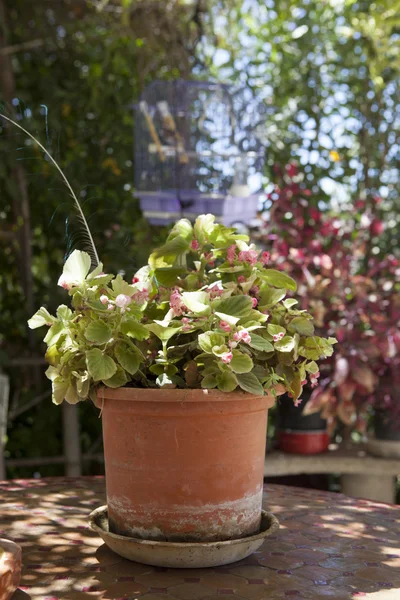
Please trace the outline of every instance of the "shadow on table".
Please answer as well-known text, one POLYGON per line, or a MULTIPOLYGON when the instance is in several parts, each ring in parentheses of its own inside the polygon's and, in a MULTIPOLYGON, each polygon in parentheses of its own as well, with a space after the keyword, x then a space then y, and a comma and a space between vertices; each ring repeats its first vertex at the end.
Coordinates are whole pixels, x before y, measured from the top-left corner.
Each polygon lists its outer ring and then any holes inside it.
MULTIPOLYGON (((254 600, 309 600, 329 598, 336 600, 360 600, 368 593, 367 600, 386 600, 383 591, 395 593, 400 598, 400 508, 322 492, 276 486, 266 491, 266 505, 280 519, 281 527, 277 534, 269 538, 258 552, 243 561, 216 569, 158 569, 125 560, 110 551, 86 525, 87 514, 103 502, 104 484, 98 485, 93 479, 79 486, 46 482, 39 496, 37 490, 26 488, 17 489, 11 494, 1 526, 9 537, 23 545, 23 575, 21 587, 12 600, 46 599, 58 600, 129 599, 143 596, 143 600, 164 600, 168 598, 180 600, 192 599, 217 600, 227 597, 254 600)), ((6 491, 12 492, 13 484, 7 484, 6 491)))
POLYGON ((162 600, 167 597, 179 600, 187 598, 202 598, 210 600, 226 597, 254 600, 297 600, 306 599, 359 600, 365 597, 372 600, 400 599, 400 537, 399 508, 343 496, 312 491, 312 497, 307 490, 296 490, 295 500, 287 488, 282 488, 284 500, 273 494, 274 503, 269 506, 279 518, 281 527, 275 536, 269 538, 257 553, 240 562, 215 569, 166 569, 149 567, 120 558, 103 545, 96 552, 100 572, 95 573, 99 586, 104 590, 102 598, 110 599, 145 595, 143 600, 162 600))

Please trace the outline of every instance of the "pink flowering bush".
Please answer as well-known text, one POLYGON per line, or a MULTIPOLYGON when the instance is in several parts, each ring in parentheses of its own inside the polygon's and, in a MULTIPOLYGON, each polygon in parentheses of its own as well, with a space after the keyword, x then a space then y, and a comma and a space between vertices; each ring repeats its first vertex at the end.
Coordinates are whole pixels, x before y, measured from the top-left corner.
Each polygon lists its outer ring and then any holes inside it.
POLYGON ((287 390, 295 401, 301 396, 302 388, 306 381, 315 382, 319 371, 317 360, 331 356, 335 339, 315 336, 312 317, 291 298, 286 298, 287 292, 296 290, 296 282, 285 273, 268 267, 269 253, 259 254, 247 237, 216 223, 212 215, 199 216, 194 225, 184 219, 178 222, 170 233, 165 244, 150 255, 148 265, 137 271, 130 284, 120 276, 104 274, 102 264, 92 271, 89 254, 75 250, 66 262, 59 284, 69 292, 72 308, 62 304, 54 317, 43 307, 28 321, 31 328, 47 325, 48 331, 44 340, 48 347, 46 358, 50 365, 46 373, 53 385, 53 401, 58 404, 65 399, 72 404, 95 396, 97 386, 104 385, 111 387, 132 386, 137 387, 217 388, 225 393, 240 389, 251 394, 280 393, 287 390))
MULTIPOLYGON (((305 415, 321 410, 332 433, 338 420, 350 428, 365 432, 368 416, 373 409, 383 408, 400 421, 400 403, 395 401, 398 388, 400 358, 400 273, 398 260, 392 255, 373 254, 374 238, 382 233, 383 225, 378 216, 381 199, 375 198, 368 204, 362 200, 357 201, 352 211, 342 212, 340 216, 325 215, 315 206, 311 191, 307 189, 295 165, 291 165, 290 172, 280 173, 279 183, 269 197, 272 203, 270 223, 262 233, 263 242, 270 247, 273 261, 277 267, 292 275, 297 281, 301 309, 307 305, 313 317, 317 331, 336 337, 340 348, 321 368, 320 384, 305 407, 305 415)), ((312 388, 317 378, 315 373, 311 383, 312 388)))

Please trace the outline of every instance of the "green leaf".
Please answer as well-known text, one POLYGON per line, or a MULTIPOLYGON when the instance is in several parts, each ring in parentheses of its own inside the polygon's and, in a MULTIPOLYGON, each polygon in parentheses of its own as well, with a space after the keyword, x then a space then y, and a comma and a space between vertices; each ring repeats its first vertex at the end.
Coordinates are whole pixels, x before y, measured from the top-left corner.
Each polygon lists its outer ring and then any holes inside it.
POLYGON ((225 337, 220 334, 212 332, 207 332, 199 335, 198 338, 198 343, 201 349, 208 354, 212 354, 214 346, 220 346, 225 344, 225 337))
POLYGON ((52 382, 52 399, 53 403, 58 405, 62 403, 69 387, 69 381, 65 380, 61 377, 56 377, 52 382))
POLYGON ((164 372, 157 377, 156 382, 158 386, 162 388, 163 387, 171 388, 176 387, 176 383, 175 385, 174 382, 168 374, 164 372))
POLYGON ((65 305, 60 305, 57 310, 56 313, 58 318, 62 320, 67 320, 67 321, 72 319, 73 314, 70 308, 65 305))
POLYGON ((240 319, 249 315, 252 309, 252 298, 243 294, 238 296, 231 296, 223 300, 214 302, 213 305, 219 313, 223 313, 227 315, 231 315, 240 319))
POLYGON ((46 308, 42 307, 28 320, 28 325, 30 329, 38 328, 44 325, 50 325, 56 322, 56 318, 49 313, 46 308))
POLYGON ((112 377, 105 379, 102 380, 104 384, 108 387, 115 388, 123 387, 128 381, 128 378, 123 368, 117 366, 116 371, 112 377))
POLYGON ((63 323, 59 321, 56 321, 49 329, 44 339, 44 342, 49 346, 56 344, 59 339, 62 335, 66 333, 66 330, 63 323))
POLYGON ((267 287, 261 291, 259 298, 259 306, 271 306, 281 301, 286 295, 286 289, 276 289, 271 287, 267 287))
POLYGON ((215 312, 215 315, 222 320, 225 321, 231 325, 236 325, 240 319, 239 317, 235 317, 224 313, 219 312, 215 312))
POLYGON ((295 331, 301 335, 306 336, 312 336, 314 333, 314 327, 312 321, 303 317, 296 317, 290 321, 289 329, 295 331))
POLYGON ((312 361, 305 365, 305 369, 308 373, 315 374, 318 372, 319 372, 319 368, 318 364, 314 361, 312 361))
POLYGON ((78 394, 77 391, 75 384, 71 384, 68 388, 66 393, 65 395, 65 399, 67 403, 73 405, 78 403, 81 399, 78 394))
POLYGON ((182 328, 180 323, 173 323, 171 322, 168 327, 164 327, 158 323, 154 323, 145 325, 145 327, 160 339, 161 341, 166 342, 170 339, 175 335, 180 332, 182 328))
POLYGON ((285 273, 274 269, 263 269, 260 273, 260 277, 269 284, 277 288, 283 288, 289 290, 296 291, 297 287, 295 280, 293 279, 285 273))
POLYGON ((236 377, 239 385, 241 389, 251 394, 256 395, 264 395, 264 390, 262 385, 256 376, 252 373, 246 373, 242 374, 238 374, 236 377))
POLYGON ((51 381, 54 381, 59 375, 59 370, 52 366, 49 366, 45 372, 46 377, 51 381))
POLYGON ((289 298, 283 301, 283 305, 289 310, 299 302, 297 300, 292 298, 289 298))
POLYGON ((168 236, 168 240, 173 239, 178 236, 190 241, 193 239, 193 228, 191 222, 187 219, 181 219, 175 223, 168 236))
POLYGON ((288 336, 284 336, 282 339, 275 343, 275 349, 281 352, 290 352, 294 349, 295 345, 295 339, 292 337, 288 336))
POLYGON ((91 264, 91 259, 88 253, 77 250, 74 250, 68 258, 64 265, 62 277, 66 282, 76 284, 80 284, 84 282, 89 272, 91 264))
POLYGON ((223 371, 225 372, 219 373, 216 377, 217 385, 218 389, 224 392, 228 393, 234 391, 237 387, 238 383, 236 377, 233 373, 228 371, 223 371))
POLYGON ((205 214, 197 217, 195 221, 193 230, 196 238, 201 245, 209 241, 209 237, 213 231, 216 226, 215 223, 215 216, 211 214, 205 214))
POLYGON ((270 352, 274 351, 274 348, 272 344, 267 340, 263 338, 263 337, 253 333, 251 333, 251 341, 249 345, 251 347, 257 350, 266 352, 270 352))
POLYGON ((242 374, 243 373, 247 373, 251 371, 253 367, 253 363, 252 359, 248 355, 241 352, 237 350, 233 350, 233 357, 230 363, 229 362, 229 367, 236 373, 242 374))
POLYGON ((306 338, 302 345, 298 349, 299 355, 311 360, 317 360, 321 358, 325 358, 331 356, 333 352, 332 344, 336 342, 335 338, 328 338, 328 340, 316 336, 306 338))
POLYGON ((121 324, 121 333, 138 340, 141 341, 149 338, 149 332, 147 328, 141 323, 134 319, 128 319, 121 324))
POLYGON ((110 339, 112 335, 112 331, 107 325, 104 321, 98 320, 100 321, 92 321, 86 328, 84 334, 86 339, 91 342, 101 345, 107 343, 110 339))
POLYGON ((115 348, 115 355, 119 363, 126 371, 132 375, 136 373, 139 368, 141 362, 139 353, 126 344, 118 344, 115 348))
POLYGON ((274 336, 282 333, 285 334, 286 332, 285 328, 275 324, 268 324, 267 326, 267 330, 270 335, 274 336))
POLYGON ((94 348, 86 352, 86 359, 88 371, 95 381, 106 380, 110 378, 114 375, 117 370, 117 366, 113 359, 105 354, 98 348, 94 348))
POLYGON ((154 269, 171 266, 176 262, 177 258, 189 250, 189 241, 178 235, 178 236, 172 239, 152 253, 149 258, 149 265, 154 269))
POLYGON ((126 295, 131 296, 137 291, 136 287, 127 283, 123 278, 121 274, 118 274, 111 284, 114 291, 116 295, 122 294, 126 295))
POLYGON ((215 375, 213 374, 209 374, 204 377, 201 382, 201 387, 205 389, 212 389, 216 387, 217 387, 217 380, 215 375))
POLYGON ((88 397, 90 386, 90 377, 88 373, 86 372, 82 375, 81 375, 77 372, 73 372, 73 374, 76 378, 76 386, 77 392, 80 398, 85 399, 88 397))
POLYGON ((95 269, 88 274, 87 279, 89 281, 96 277, 100 276, 101 273, 103 273, 103 263, 99 262, 99 263, 95 269))
POLYGON ((179 278, 185 274, 185 270, 180 267, 169 267, 165 268, 157 268, 154 273, 155 278, 160 285, 167 287, 174 287, 177 283, 179 278))
POLYGON ((196 315, 202 316, 207 315, 211 313, 211 308, 209 302, 209 297, 207 293, 203 291, 197 292, 182 292, 182 298, 183 302, 188 309, 196 315))

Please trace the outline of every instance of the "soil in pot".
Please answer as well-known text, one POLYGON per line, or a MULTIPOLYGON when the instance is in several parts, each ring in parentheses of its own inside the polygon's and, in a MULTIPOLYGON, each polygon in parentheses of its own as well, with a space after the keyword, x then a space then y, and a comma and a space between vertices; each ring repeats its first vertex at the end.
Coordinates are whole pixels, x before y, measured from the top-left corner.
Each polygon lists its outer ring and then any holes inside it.
POLYGON ((306 416, 302 414, 306 404, 311 395, 311 391, 305 390, 303 394, 303 400, 299 407, 294 406, 293 400, 286 395, 281 396, 278 400, 277 407, 277 439, 279 449, 285 452, 297 454, 315 454, 323 452, 327 450, 329 445, 329 437, 327 431, 326 420, 322 419, 320 413, 315 413, 306 416))
POLYGON ((241 392, 225 393, 214 390, 186 390, 121 388, 117 389, 103 388, 98 393, 98 405, 102 410, 108 513, 112 533, 150 540, 186 542, 193 541, 219 541, 239 538, 256 533, 260 528, 267 418, 268 410, 276 400, 271 396, 253 396, 241 392))

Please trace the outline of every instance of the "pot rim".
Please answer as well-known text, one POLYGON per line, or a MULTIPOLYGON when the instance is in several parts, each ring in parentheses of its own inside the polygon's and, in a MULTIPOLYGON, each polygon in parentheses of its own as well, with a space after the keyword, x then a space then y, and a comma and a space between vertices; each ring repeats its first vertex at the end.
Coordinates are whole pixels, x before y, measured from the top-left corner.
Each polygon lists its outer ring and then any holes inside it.
POLYGON ((277 397, 268 392, 264 395, 253 395, 241 390, 234 391, 228 393, 213 389, 212 390, 199 388, 175 389, 123 387, 117 388, 109 388, 102 386, 97 389, 97 402, 100 403, 104 400, 117 400, 143 402, 158 402, 169 403, 174 402, 178 403, 189 402, 219 402, 264 400, 271 409, 281 391, 277 390, 277 397), (141 393, 146 391, 146 395, 141 393))

